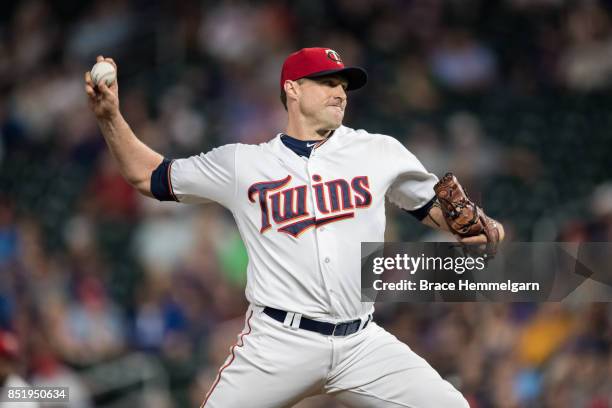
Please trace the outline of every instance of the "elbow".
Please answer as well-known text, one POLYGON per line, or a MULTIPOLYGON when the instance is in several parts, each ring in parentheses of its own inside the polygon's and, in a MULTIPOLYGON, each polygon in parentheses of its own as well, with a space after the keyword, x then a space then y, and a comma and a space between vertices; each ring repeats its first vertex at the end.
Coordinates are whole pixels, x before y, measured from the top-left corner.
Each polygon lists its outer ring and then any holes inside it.
POLYGON ((151 191, 151 181, 150 177, 145 179, 141 178, 128 180, 128 183, 133 187, 141 194, 148 197, 154 197, 151 191))
POLYGON ((155 198, 149 188, 142 187, 138 187, 137 189, 140 194, 149 198, 155 198))
MULTIPOLYGON (((127 181, 131 185, 141 194, 145 196, 155 198, 155 196, 153 193, 153 180, 155 176, 158 171, 162 165, 152 163, 148 166, 138 168, 130 177, 126 177, 127 181)), ((156 180, 160 178, 160 174, 159 173, 156 180)), ((162 169, 162 172, 165 172, 165 169, 162 169)))

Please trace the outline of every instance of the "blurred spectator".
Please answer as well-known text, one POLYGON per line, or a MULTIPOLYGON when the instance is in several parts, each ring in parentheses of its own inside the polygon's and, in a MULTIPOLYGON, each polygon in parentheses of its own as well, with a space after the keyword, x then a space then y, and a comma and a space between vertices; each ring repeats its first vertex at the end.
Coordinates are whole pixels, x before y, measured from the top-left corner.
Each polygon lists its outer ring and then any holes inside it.
POLYGON ((13 37, 19 40, 14 42, 13 54, 14 62, 21 70, 16 72, 18 76, 25 80, 27 76, 32 74, 42 61, 50 55, 57 46, 56 42, 59 38, 58 26, 47 3, 37 0, 28 0, 18 4, 14 15, 12 31, 13 37))
POLYGON ((536 367, 544 363, 558 348, 562 347, 569 338, 572 333, 574 324, 572 316, 558 304, 547 304, 542 306, 533 318, 530 323, 525 326, 518 341, 518 356, 521 362, 525 364, 529 367, 536 367))
POLYGON ((32 337, 31 376, 32 385, 38 387, 67 387, 69 392, 69 399, 65 406, 69 408, 87 408, 93 406, 90 397, 89 393, 83 381, 76 372, 63 364, 54 353, 52 349, 48 343, 48 339, 44 338, 38 333, 32 337))
MULTIPOLYGON (((134 240, 135 249, 138 259, 150 273, 167 275, 171 274, 180 263, 187 255, 197 232, 194 227, 193 218, 188 208, 169 206, 165 203, 156 205, 154 210, 149 210, 147 218, 138 226, 134 240)), ((154 208, 150 204, 148 208, 154 208)))
POLYGON ((97 54, 107 54, 119 48, 126 40, 130 33, 132 27, 136 27, 129 9, 129 2, 122 0, 103 0, 90 3, 89 8, 85 13, 72 27, 72 32, 68 39, 66 46, 68 54, 81 60, 92 58, 97 54))
POLYGON ((596 218, 595 224, 593 228, 592 241, 600 241, 607 242, 612 241, 612 182, 607 182, 598 186, 594 192, 591 201, 591 209, 596 218))
MULTIPOLYGON (((8 396, 8 390, 15 387, 27 387, 30 385, 18 374, 18 363, 21 352, 21 348, 16 335, 8 331, 2 330, 0 333, 0 391, 2 396, 8 396)), ((19 407, 30 408, 36 408, 40 405, 35 402, 11 402, 3 400, 0 404, 0 408, 15 408, 19 407)))
POLYGON ((110 153, 106 152, 101 155, 99 163, 99 169, 96 175, 91 181, 89 188, 89 198, 93 199, 92 204, 95 216, 101 220, 122 221, 134 220, 139 210, 138 206, 137 193, 133 187, 129 185, 119 172, 110 153))
POLYGON ((612 75, 612 34, 609 16, 597 2, 592 1, 577 3, 576 7, 570 10, 567 19, 566 34, 568 38, 568 46, 561 62, 561 67, 567 86, 576 90, 587 91, 600 89, 609 85, 612 75))
POLYGON ((445 174, 449 169, 448 163, 451 157, 447 149, 443 148, 443 142, 440 134, 437 128, 429 123, 415 122, 409 130, 405 144, 410 151, 414 154, 429 171, 439 176, 445 174))
POLYGON ((206 128, 207 124, 204 118, 196 111, 192 108, 193 100, 192 90, 186 85, 179 85, 167 91, 160 103, 161 110, 160 121, 164 128, 166 129, 165 136, 174 142, 179 152, 194 152, 202 145, 206 137, 206 128))
POLYGON ((15 216, 14 205, 10 199, 10 198, 0 196, 0 267, 7 267, 9 263, 17 261, 18 249, 18 236, 17 227, 15 223, 15 216))
POLYGON ((487 138, 477 117, 466 112, 458 112, 449 117, 447 124, 447 129, 450 147, 448 168, 452 170, 465 187, 473 191, 479 191, 484 180, 489 179, 499 172, 503 171, 502 153, 493 140, 487 138))
POLYGON ((421 56, 411 56, 404 59, 397 67, 396 73, 397 77, 397 86, 391 90, 396 98, 405 106, 410 109, 420 111, 432 111, 436 109, 440 106, 440 97, 430 77, 426 61, 421 56))
POLYGON ((440 44, 432 50, 431 63, 433 74, 442 85, 452 90, 460 92, 471 92, 485 89, 492 84, 497 75, 496 58, 491 50, 477 41, 467 29, 458 28, 446 31, 440 44))
POLYGON ((115 356, 123 350, 125 339, 125 330, 123 318, 121 311, 107 296, 101 282, 93 277, 86 277, 76 284, 76 298, 69 305, 56 304, 53 312, 55 323, 51 326, 53 339, 63 357, 74 364, 85 365, 95 363, 115 356))
POLYGON ((163 306, 165 290, 164 283, 156 279, 150 278, 141 285, 138 291, 136 302, 136 311, 134 321, 134 328, 133 339, 135 346, 140 349, 152 351, 159 351, 164 341, 164 336, 169 325, 164 314, 163 306))

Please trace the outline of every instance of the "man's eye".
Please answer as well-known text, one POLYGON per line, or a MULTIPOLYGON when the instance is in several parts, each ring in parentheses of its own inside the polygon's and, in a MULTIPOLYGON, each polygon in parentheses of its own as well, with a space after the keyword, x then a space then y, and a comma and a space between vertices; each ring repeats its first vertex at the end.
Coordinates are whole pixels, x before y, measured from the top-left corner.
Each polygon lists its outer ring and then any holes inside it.
POLYGON ((341 85, 344 90, 346 91, 349 85, 338 81, 330 80, 324 80, 320 82, 323 83, 321 84, 331 87, 335 87, 339 85, 341 85))

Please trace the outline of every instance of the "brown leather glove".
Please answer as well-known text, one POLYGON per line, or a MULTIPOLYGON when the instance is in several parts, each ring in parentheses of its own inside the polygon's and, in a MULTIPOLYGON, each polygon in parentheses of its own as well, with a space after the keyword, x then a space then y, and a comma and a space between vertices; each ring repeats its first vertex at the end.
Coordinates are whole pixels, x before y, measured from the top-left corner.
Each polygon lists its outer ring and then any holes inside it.
POLYGON ((435 194, 438 200, 448 226, 452 232, 461 237, 469 237, 484 234, 487 239, 485 252, 489 258, 495 255, 500 236, 496 221, 485 214, 483 210, 471 201, 455 176, 451 173, 447 173, 434 187, 435 194))

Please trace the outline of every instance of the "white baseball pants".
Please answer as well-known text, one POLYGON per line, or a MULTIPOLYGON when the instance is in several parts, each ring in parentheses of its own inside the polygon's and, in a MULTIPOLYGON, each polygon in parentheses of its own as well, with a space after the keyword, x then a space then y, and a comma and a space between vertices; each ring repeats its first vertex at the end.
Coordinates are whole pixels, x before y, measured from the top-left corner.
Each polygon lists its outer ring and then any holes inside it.
POLYGON ((371 321, 365 329, 345 337, 326 336, 316 332, 287 327, 263 313, 263 308, 251 305, 247 311, 244 328, 206 396, 201 408, 267 408, 290 407, 306 397, 326 393, 333 396, 349 407, 361 408, 380 407, 384 408, 399 407, 422 408, 469 408, 468 403, 454 387, 446 381, 422 358, 382 328, 371 321))

